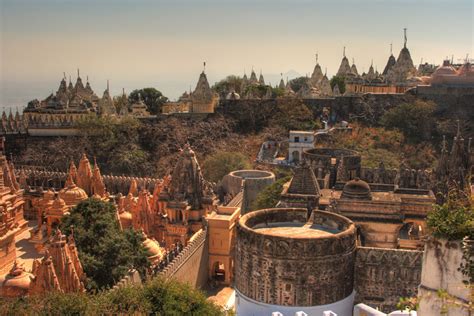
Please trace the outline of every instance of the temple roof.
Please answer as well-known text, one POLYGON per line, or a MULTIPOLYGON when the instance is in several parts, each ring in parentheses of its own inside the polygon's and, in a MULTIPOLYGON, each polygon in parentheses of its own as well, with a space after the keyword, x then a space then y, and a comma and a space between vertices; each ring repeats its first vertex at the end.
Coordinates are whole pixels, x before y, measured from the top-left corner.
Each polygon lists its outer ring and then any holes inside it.
POLYGON ((209 102, 212 100, 212 92, 206 75, 204 71, 200 74, 195 90, 192 94, 192 99, 200 101, 209 102))
POLYGON ((394 66, 396 62, 395 57, 391 54, 384 69, 382 74, 385 75, 387 75, 388 71, 394 66))
POLYGON ((288 188, 287 193, 291 194, 312 195, 320 197, 320 190, 318 182, 314 173, 311 167, 307 163, 303 163, 302 165, 295 168, 293 177, 288 188))

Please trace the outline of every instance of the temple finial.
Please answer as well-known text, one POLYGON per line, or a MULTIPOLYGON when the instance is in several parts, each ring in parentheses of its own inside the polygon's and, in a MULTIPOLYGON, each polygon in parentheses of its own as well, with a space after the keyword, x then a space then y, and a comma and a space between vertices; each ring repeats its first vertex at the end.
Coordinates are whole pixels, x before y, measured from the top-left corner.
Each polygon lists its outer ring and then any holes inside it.
POLYGON ((80 75, 80 71, 78 67, 77 72, 77 76, 79 79, 80 75))
POLYGON ((65 72, 63 72, 63 76, 64 80, 66 80, 66 76, 65 72))
POLYGON ((404 28, 404 48, 406 48, 407 38, 407 31, 406 33, 407 29, 408 28, 404 28))
POLYGON ((89 82, 88 77, 88 75, 86 75, 86 82, 89 82))
POLYGON ((107 90, 109 93, 109 81, 107 78, 107 90))
POLYGON ((343 57, 346 57, 345 51, 346 49, 345 45, 343 48, 343 57))
POLYGON ((460 121, 458 118, 457 123, 457 137, 459 140, 460 134, 460 121))
POLYGON ((205 73, 206 67, 206 63, 204 60, 203 65, 203 73, 205 73))
POLYGON ((390 43, 390 55, 393 55, 393 43, 390 43))
POLYGON ((318 52, 317 54, 316 52, 315 57, 316 64, 318 64, 318 52))

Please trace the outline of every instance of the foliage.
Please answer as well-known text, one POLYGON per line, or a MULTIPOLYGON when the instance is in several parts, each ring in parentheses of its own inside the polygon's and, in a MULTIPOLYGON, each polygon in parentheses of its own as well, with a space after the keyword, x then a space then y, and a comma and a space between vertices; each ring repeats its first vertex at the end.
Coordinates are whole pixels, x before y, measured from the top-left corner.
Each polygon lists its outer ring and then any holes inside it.
POLYGON ((104 173, 110 173, 121 174, 125 173, 137 175, 149 175, 153 167, 149 162, 149 154, 139 147, 139 132, 141 128, 141 124, 137 119, 130 116, 125 117, 97 116, 89 116, 80 120, 76 124, 86 145, 85 152, 92 156, 96 157, 104 173))
POLYGON ((278 87, 274 87, 273 89, 272 87, 272 95, 275 97, 281 97, 285 95, 285 89, 282 89, 278 87))
POLYGON ((7 315, 126 315, 211 315, 227 315, 222 309, 207 300, 203 293, 192 288, 188 285, 172 281, 167 281, 157 278, 147 282, 142 286, 128 286, 109 291, 102 291, 95 294, 71 293, 66 294, 49 292, 43 296, 33 296, 16 299, 0 299, 0 315, 7 315))
POLYGON ((129 268, 135 268, 144 275, 146 269, 149 265, 146 251, 142 244, 143 237, 141 233, 131 230, 122 231, 119 226, 116 216, 116 210, 113 204, 96 199, 91 198, 80 203, 71 210, 70 214, 64 216, 61 223, 61 230, 67 235, 71 234, 73 228, 76 244, 79 252, 79 256, 85 272, 88 278, 86 284, 87 289, 98 289, 111 286, 119 280, 125 275, 129 268))
POLYGON ((242 79, 238 76, 233 75, 229 75, 224 79, 214 84, 212 88, 215 92, 219 94, 221 98, 225 98, 227 94, 233 90, 237 93, 241 94, 242 79))
POLYGON ((412 103, 404 103, 387 111, 381 118, 381 124, 388 128, 396 128, 403 132, 407 140, 413 143, 418 143, 421 141, 430 139, 432 132, 435 127, 434 110, 435 112, 435 103, 417 100, 412 103))
POLYGON ((137 90, 132 91, 129 96, 129 100, 131 103, 139 101, 139 93, 151 114, 158 114, 161 112, 161 108, 164 103, 168 102, 168 98, 164 96, 160 91, 154 88, 144 88, 137 90))
POLYGON ((345 78, 342 76, 333 76, 330 81, 331 90, 332 89, 334 89, 335 85, 338 85, 339 90, 341 94, 344 94, 346 90, 345 82, 345 78))
POLYGON ((404 161, 410 168, 422 169, 432 167, 436 159, 434 150, 430 144, 406 144, 402 133, 396 130, 390 130, 380 127, 367 127, 356 124, 352 124, 352 133, 335 133, 327 140, 323 140, 319 145, 323 147, 337 147, 351 149, 359 151, 362 157, 362 163, 364 167, 377 167, 382 160, 387 168, 398 168, 400 161, 404 161))
POLYGON ((434 205, 433 210, 428 213, 427 218, 427 224, 433 236, 439 238, 450 240, 461 240, 466 236, 473 241, 474 237, 474 206, 463 204, 459 201, 448 197, 447 202, 442 205, 434 205))
POLYGON ((270 119, 270 126, 277 126, 284 129, 286 133, 290 130, 311 130, 317 128, 319 123, 313 119, 313 114, 303 102, 302 100, 298 99, 287 99, 283 100, 277 100, 277 108, 276 110, 270 119))
POLYGON ((252 206, 252 209, 256 210, 261 209, 270 208, 274 208, 280 199, 280 195, 283 189, 283 185, 288 182, 291 178, 291 176, 287 176, 278 180, 271 185, 267 187, 258 194, 255 201, 252 206))
POLYGON ((397 310, 404 311, 406 310, 411 311, 416 311, 419 307, 418 297, 414 296, 416 297, 401 297, 399 300, 399 301, 396 306, 397 310))
POLYGON ((294 92, 298 92, 305 83, 309 80, 308 77, 302 76, 297 78, 296 78, 289 81, 289 83, 291 88, 294 92))
POLYGON ((206 180, 213 182, 218 182, 226 175, 231 171, 247 169, 251 169, 251 164, 247 157, 240 153, 236 152, 228 152, 220 151, 210 156, 204 161, 203 168, 203 175, 206 180))

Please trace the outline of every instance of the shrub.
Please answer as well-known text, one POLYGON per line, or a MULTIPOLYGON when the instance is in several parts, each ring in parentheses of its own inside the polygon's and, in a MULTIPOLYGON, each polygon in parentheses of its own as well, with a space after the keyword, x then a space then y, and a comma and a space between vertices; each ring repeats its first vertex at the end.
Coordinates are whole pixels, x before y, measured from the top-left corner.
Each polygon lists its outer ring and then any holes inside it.
POLYGON ((271 185, 267 187, 258 194, 254 203, 253 204, 252 209, 255 210, 269 208, 274 208, 278 202, 283 188, 283 185, 291 179, 291 176, 287 176, 280 179, 271 185))
POLYGON ((227 174, 232 171, 245 169, 249 169, 252 167, 249 159, 240 153, 234 152, 217 152, 206 159, 203 165, 203 170, 204 178, 209 181, 213 182, 217 182, 221 180, 227 174))
POLYGON ((458 201, 451 198, 448 198, 447 202, 442 205, 435 205, 432 211, 428 213, 427 220, 427 224, 434 237, 450 240, 462 240, 465 236, 472 240, 474 239, 474 211, 473 206, 462 204, 458 201))

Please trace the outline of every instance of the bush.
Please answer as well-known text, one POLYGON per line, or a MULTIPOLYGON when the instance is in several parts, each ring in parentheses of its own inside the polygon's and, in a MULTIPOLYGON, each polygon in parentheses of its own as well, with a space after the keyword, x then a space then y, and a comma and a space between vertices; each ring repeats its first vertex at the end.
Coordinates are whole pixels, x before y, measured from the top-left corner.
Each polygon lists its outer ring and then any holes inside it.
POLYGON ((113 204, 96 199, 91 198, 80 203, 71 210, 70 214, 63 217, 61 224, 61 229, 66 235, 70 235, 73 227, 76 244, 84 271, 87 276, 86 286, 90 291, 112 286, 123 277, 130 268, 135 268, 143 275, 150 264, 147 257, 147 253, 142 243, 143 238, 142 234, 133 230, 121 231, 116 216, 116 210, 113 204))
POLYGON ((399 129, 403 133, 407 140, 414 143, 418 143, 424 140, 429 140, 433 131, 436 127, 434 118, 435 104, 431 102, 426 102, 417 100, 413 103, 405 103, 391 109, 384 114, 381 119, 381 124, 386 127, 399 129))
POLYGON ((474 241, 474 209, 472 205, 468 205, 462 204, 458 201, 448 197, 448 201, 442 205, 435 205, 432 211, 428 213, 427 220, 427 224, 433 236, 437 238, 451 240, 462 240, 465 236, 474 241))
POLYGON ((208 301, 203 293, 184 284, 173 281, 167 281, 157 278, 146 283, 142 286, 129 286, 110 291, 103 291, 96 294, 72 293, 63 294, 50 292, 42 296, 34 296, 15 299, 0 299, 0 315, 6 315, 118 315, 122 314, 147 315, 225 315, 225 312, 216 305, 208 301))
POLYGON ((291 178, 291 176, 287 176, 280 179, 271 185, 267 187, 258 194, 254 203, 253 204, 252 209, 255 210, 269 208, 274 208, 280 199, 280 195, 283 189, 283 185, 288 182, 291 178))
POLYGON ((217 152, 206 159, 203 165, 203 170, 204 178, 209 181, 214 182, 218 182, 226 175, 230 172, 237 170, 250 169, 252 166, 248 158, 243 155, 243 154, 235 152, 217 152))

